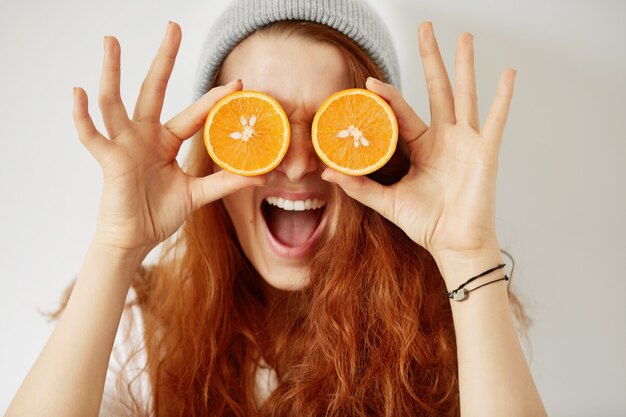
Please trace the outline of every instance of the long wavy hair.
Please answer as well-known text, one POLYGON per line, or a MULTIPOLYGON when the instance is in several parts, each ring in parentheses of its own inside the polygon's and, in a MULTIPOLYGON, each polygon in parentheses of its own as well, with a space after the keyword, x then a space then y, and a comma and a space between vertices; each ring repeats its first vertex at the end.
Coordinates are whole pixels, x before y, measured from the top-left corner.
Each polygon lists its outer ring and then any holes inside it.
MULTIPOLYGON (((457 353, 451 310, 444 282, 430 253, 409 239, 404 232, 376 212, 348 197, 340 188, 334 185, 331 197, 339 219, 333 234, 318 247, 310 266, 310 282, 303 290, 286 292, 269 304, 263 280, 247 259, 238 242, 235 230, 221 200, 202 207, 191 215, 174 237, 164 243, 157 264, 140 268, 132 283, 144 319, 147 356, 146 368, 152 385, 156 416, 388 416, 459 416, 457 353), (255 377, 261 358, 276 371, 278 385, 263 404, 256 405, 255 377)), ((364 87, 367 75, 383 79, 380 70, 352 40, 328 27, 310 22, 284 21, 263 28, 252 36, 296 36, 333 45, 343 53, 355 87, 364 87)), ((369 177, 383 184, 393 184, 406 174, 410 165, 405 147, 399 146, 391 161, 369 177)), ((193 140, 184 167, 193 176, 204 176, 213 171, 200 132, 193 140)), ((518 300, 509 290, 509 300, 522 328, 529 323, 518 300)), ((213 84, 221 84, 217 73, 213 84)), ((141 415, 141 403, 134 414, 141 415)))

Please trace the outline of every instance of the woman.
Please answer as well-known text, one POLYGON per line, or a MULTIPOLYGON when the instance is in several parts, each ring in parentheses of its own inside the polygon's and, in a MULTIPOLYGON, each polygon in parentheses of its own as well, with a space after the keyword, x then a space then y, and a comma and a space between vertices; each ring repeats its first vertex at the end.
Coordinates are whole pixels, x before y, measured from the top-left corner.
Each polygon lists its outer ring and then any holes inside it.
POLYGON ((499 147, 513 91, 514 70, 504 71, 484 126, 480 130, 474 78, 472 36, 464 33, 458 42, 453 93, 430 23, 420 24, 419 43, 431 104, 431 126, 426 126, 399 94, 397 61, 385 26, 367 5, 358 0, 301 2, 236 0, 209 35, 201 63, 197 101, 166 123, 159 122, 164 95, 181 39, 180 27, 172 22, 144 82, 131 120, 119 96, 120 46, 114 38, 105 38, 105 52, 99 102, 109 139, 96 130, 87 111, 87 95, 82 89, 75 89, 74 118, 79 137, 104 170, 104 185, 96 232, 55 331, 17 393, 7 415, 101 415, 332 416, 537 416, 546 415, 516 336, 510 304, 516 302, 501 274, 502 259, 495 229, 495 190, 499 147), (365 87, 385 98, 396 112, 403 142, 389 164, 368 177, 346 177, 323 166, 311 147, 309 126, 317 108, 330 94, 349 87, 365 87), (202 125, 211 107, 224 95, 242 88, 263 91, 278 99, 289 117, 292 135, 289 151, 279 167, 262 177, 244 178, 215 168, 208 157, 202 141, 202 125), (298 213, 268 204, 267 196, 294 201, 316 200, 323 207, 298 213), (146 254, 177 231, 154 266, 141 266, 146 254), (466 301, 445 295, 484 271, 468 288, 477 288, 466 301), (175 160, 183 141, 195 135, 184 172, 175 160))

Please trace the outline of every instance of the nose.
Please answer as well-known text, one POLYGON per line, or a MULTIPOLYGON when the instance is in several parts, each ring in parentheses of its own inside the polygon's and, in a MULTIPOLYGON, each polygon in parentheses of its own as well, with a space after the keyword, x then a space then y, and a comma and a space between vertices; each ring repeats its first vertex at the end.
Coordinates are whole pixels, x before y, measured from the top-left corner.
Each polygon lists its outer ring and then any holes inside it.
POLYGON ((276 170, 287 178, 291 182, 295 183, 301 180, 309 174, 316 172, 319 168, 321 163, 318 158, 313 147, 310 136, 310 129, 292 127, 289 147, 286 154, 281 163, 276 170))

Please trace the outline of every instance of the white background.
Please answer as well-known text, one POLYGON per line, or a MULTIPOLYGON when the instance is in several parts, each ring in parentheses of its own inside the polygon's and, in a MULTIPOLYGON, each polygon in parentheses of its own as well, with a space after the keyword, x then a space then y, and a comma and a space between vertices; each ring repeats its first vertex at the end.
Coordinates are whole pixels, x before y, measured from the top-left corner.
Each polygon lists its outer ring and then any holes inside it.
MULTIPOLYGON (((416 29, 420 21, 432 20, 446 62, 452 74, 456 39, 463 30, 474 33, 480 108, 483 119, 490 104, 500 72, 509 66, 517 69, 516 91, 503 143, 498 184, 498 233, 502 247, 512 253, 517 261, 514 284, 532 316, 530 366, 551 417, 626 416, 626 278, 621 264, 624 260, 626 149, 625 118, 626 74, 626 2, 523 1, 517 2, 478 0, 455 3, 441 0, 395 1, 371 1, 389 23, 401 60, 404 94, 425 120, 429 120, 426 90, 418 52, 416 29)), ((91 111, 98 127, 103 127, 96 104, 104 35, 115 35, 122 44, 122 95, 130 114, 140 85, 170 19, 182 25, 183 41, 165 104, 163 121, 189 105, 197 59, 207 28, 224 5, 215 0, 193 1, 113 0, 94 2, 64 0, 19 2, 2 0, 0 7, 0 222, 0 412, 4 411, 53 328, 38 311, 54 309, 63 289, 77 273, 94 228, 101 185, 100 169, 75 136, 71 115, 72 86, 82 86, 89 93, 91 111)))

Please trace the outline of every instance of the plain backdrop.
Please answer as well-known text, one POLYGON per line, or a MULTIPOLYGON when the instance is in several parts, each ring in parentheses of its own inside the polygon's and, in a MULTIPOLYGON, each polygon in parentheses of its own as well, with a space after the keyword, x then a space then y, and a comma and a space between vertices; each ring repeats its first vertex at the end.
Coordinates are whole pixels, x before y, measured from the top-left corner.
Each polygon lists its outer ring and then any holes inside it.
MULTIPOLYGON (((626 112, 626 2, 539 1, 509 2, 490 0, 455 2, 436 0, 412 1, 370 1, 389 24, 400 57, 404 95, 424 119, 429 122, 427 94, 417 45, 417 24, 431 19, 451 76, 457 37, 464 31, 474 33, 481 121, 487 112, 501 71, 510 66, 518 70, 515 94, 502 146, 498 188, 497 226, 500 243, 517 259, 513 284, 535 322, 530 330, 531 347, 526 349, 531 369, 551 417, 626 416, 626 278, 621 264, 626 250, 625 236, 626 112)), ((96 105, 104 35, 115 35, 122 45, 122 96, 130 115, 143 78, 163 36, 168 19, 180 23, 184 37, 166 98, 163 116, 164 122, 190 103, 197 60, 207 27, 227 3, 215 0, 195 1, 181 0, 33 1, 1 0, 0 9, 0 224, 0 411, 4 411, 54 327, 39 312, 54 309, 63 290, 78 271, 94 229, 101 188, 101 170, 77 138, 71 116, 73 86, 82 86, 90 96, 90 110, 98 127, 105 131, 96 105)))

